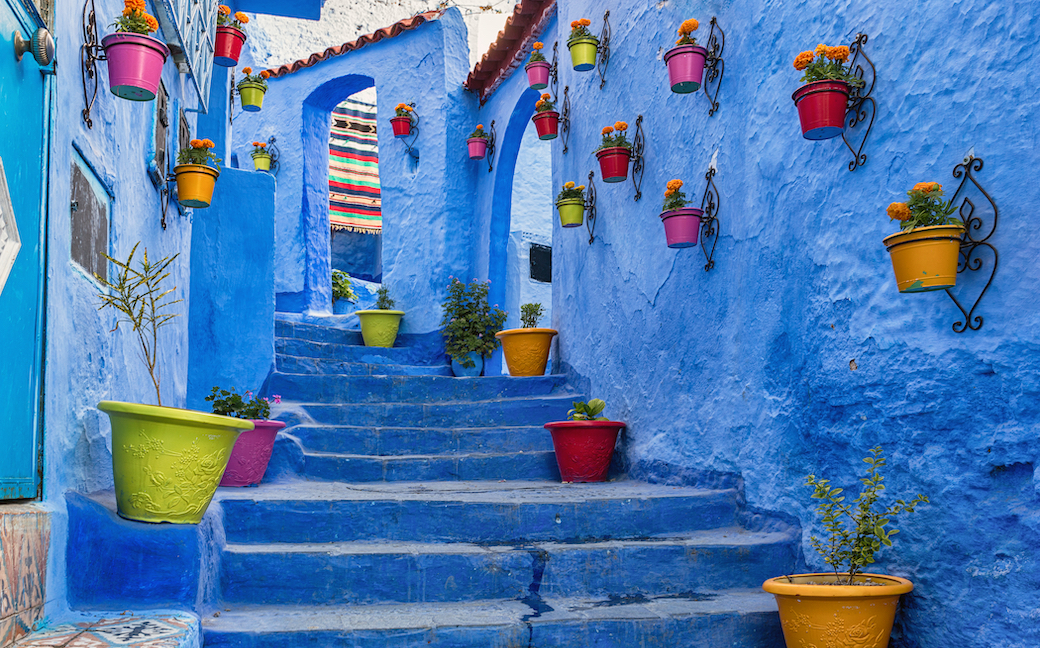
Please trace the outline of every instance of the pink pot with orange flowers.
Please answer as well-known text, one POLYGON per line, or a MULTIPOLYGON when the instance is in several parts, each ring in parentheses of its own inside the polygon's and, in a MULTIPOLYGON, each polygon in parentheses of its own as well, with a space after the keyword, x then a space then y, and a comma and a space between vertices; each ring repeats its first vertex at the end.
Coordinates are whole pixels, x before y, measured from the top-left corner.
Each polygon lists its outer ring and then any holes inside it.
POLYGON ((145 5, 143 0, 125 0, 123 13, 115 23, 116 33, 103 37, 102 42, 108 66, 110 90, 117 96, 134 101, 152 101, 156 96, 164 63, 170 52, 163 42, 147 34, 158 30, 158 21, 144 11, 145 5))
POLYGON ((703 72, 708 52, 705 48, 698 46, 695 39, 691 37, 692 32, 698 29, 700 23, 695 19, 690 19, 683 22, 678 30, 680 37, 675 46, 664 53, 664 60, 668 69, 671 90, 676 93, 683 94, 695 92, 701 88, 703 72))
POLYGON ((533 51, 529 63, 525 66, 525 70, 528 76, 529 85, 532 89, 541 90, 548 87, 551 67, 542 54, 543 43, 539 42, 535 42, 532 47, 533 51))

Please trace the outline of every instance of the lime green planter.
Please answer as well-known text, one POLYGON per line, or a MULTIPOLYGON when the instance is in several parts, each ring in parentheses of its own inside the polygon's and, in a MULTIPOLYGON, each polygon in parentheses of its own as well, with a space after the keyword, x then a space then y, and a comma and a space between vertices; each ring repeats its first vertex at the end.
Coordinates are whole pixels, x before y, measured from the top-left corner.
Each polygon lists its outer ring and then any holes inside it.
POLYGON ((359 317, 362 335, 365 345, 372 347, 393 347, 397 336, 400 322, 405 313, 397 310, 360 310, 355 312, 359 317))
POLYGON ((561 224, 564 228, 578 227, 583 224, 584 206, 584 201, 579 198, 568 198, 555 203, 559 212, 561 224))
POLYGON ((251 156, 254 162, 254 168, 258 171, 269 171, 271 166, 272 155, 268 153, 262 153, 252 152, 251 156))
POLYGON ((222 477, 239 432, 254 429, 251 421, 189 410, 131 403, 102 401, 97 406, 110 417, 112 432, 112 461, 118 512, 121 517, 144 522, 199 523, 209 504, 222 477))
POLYGON ((242 82, 237 85, 240 95, 241 103, 243 111, 255 112, 261 110, 265 94, 267 90, 265 86, 258 83, 248 82, 242 82))
POLYGON ((573 69, 577 71, 588 71, 594 69, 596 64, 598 44, 598 39, 594 38, 583 38, 568 41, 568 45, 572 59, 573 69))

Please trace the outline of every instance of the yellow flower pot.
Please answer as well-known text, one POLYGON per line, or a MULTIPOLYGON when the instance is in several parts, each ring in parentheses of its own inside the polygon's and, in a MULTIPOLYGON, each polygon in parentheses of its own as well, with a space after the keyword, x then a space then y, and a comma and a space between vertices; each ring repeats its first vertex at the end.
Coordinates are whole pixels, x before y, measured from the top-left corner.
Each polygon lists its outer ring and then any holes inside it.
POLYGON ((265 94, 267 90, 265 85, 253 82, 247 82, 243 81, 237 85, 239 91, 242 109, 245 111, 253 112, 261 110, 265 94))
POLYGON ((400 322, 405 313, 397 310, 384 310, 375 309, 356 311, 356 315, 359 317, 362 335, 365 345, 371 347, 393 347, 397 336, 400 322))
POLYGON ((182 206, 197 208, 206 208, 210 205, 216 181, 219 175, 219 170, 208 165, 187 164, 175 166, 174 171, 177 183, 178 201, 182 206))
POLYGON ((541 328, 521 328, 505 330, 496 333, 496 337, 501 341, 510 376, 540 376, 545 374, 552 339, 557 333, 555 329, 541 328))
POLYGON ((833 572, 778 577, 765 581, 762 589, 775 595, 786 645, 790 648, 813 646, 843 648, 887 648, 898 602, 901 595, 912 591, 914 585, 908 580, 893 576, 873 574, 858 574, 853 585, 829 585, 837 580, 833 572))
POLYGON ((573 68, 576 71, 588 71, 594 69, 596 65, 598 49, 598 39, 592 37, 590 38, 582 38, 574 40, 568 40, 568 47, 571 55, 573 68))
POLYGON ((252 152, 251 156, 254 162, 254 168, 258 171, 269 171, 270 169, 272 159, 272 155, 268 153, 262 153, 252 152))
POLYGON ((888 236, 883 241, 891 257, 899 291, 908 293, 934 291, 955 286, 963 226, 958 224, 922 227, 888 236))

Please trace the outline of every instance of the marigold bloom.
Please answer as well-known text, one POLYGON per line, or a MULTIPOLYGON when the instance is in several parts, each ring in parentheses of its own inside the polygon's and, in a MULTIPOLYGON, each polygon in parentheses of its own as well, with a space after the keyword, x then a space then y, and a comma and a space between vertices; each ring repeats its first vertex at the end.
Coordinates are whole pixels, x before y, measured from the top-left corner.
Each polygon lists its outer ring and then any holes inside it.
POLYGON ((815 56, 822 57, 826 56, 830 49, 830 47, 822 43, 817 45, 815 49, 815 56))
POLYGON ((569 181, 565 183, 564 188, 567 189, 572 189, 575 187, 575 183, 573 181, 569 181))
POLYGON ((536 109, 539 110, 545 105, 545 101, 544 100, 540 100, 536 102, 536 109))
POLYGON ((153 32, 158 30, 159 26, 157 20, 152 16, 144 12, 143 16, 144 20, 145 20, 149 30, 153 32))
POLYGON ((406 110, 408 112, 413 112, 414 109, 410 106, 406 104, 405 106, 404 104, 404 110, 406 110))
POLYGON ((137 10, 133 8, 128 6, 123 9, 122 14, 124 17, 128 17, 135 13, 136 13, 137 10))
POLYGON ((847 46, 830 47, 827 54, 832 60, 844 62, 848 59, 850 53, 850 48, 847 46))
POLYGON ((544 46, 542 42, 535 42, 532 47, 535 50, 539 50, 543 49, 544 46))
POLYGON ((477 126, 477 130, 482 130, 484 128, 483 124, 478 124, 477 126))
POLYGON ((676 190, 671 188, 667 188, 669 189, 666 189, 665 194, 664 194, 666 198, 669 197, 674 194, 676 190))
MULTIPOLYGON (((266 79, 267 79, 271 76, 269 71, 265 70, 260 72, 260 74, 261 78, 266 79)), ((412 108, 408 108, 409 111, 412 108)))
POLYGON ((259 142, 255 141, 253 141, 252 144, 254 146, 259 146, 259 142))
POLYGON ((215 144, 212 140, 208 139, 203 139, 203 144, 205 148, 212 148, 216 145, 215 144))
POLYGON ((544 93, 540 96, 543 100, 547 100, 550 98, 550 94, 546 93, 544 93))
POLYGON ((239 22, 243 24, 248 24, 249 20, 248 16, 242 12, 236 12, 233 17, 239 22))
POLYGON ((627 130, 628 125, 625 121, 619 121, 614 124, 614 129, 618 132, 627 130))
POLYGON ((897 202, 893 202, 887 208, 886 212, 892 220, 905 221, 910 220, 911 214, 908 205, 905 203, 897 202))
POLYGON ((123 5, 127 8, 134 10, 145 11, 145 0, 125 0, 123 5))
POLYGON ((587 26, 591 25, 591 21, 589 19, 583 18, 578 21, 581 26, 587 26))
POLYGON ((815 58, 813 52, 809 51, 803 51, 795 59, 793 65, 798 71, 805 69, 815 58))
POLYGON ((577 21, 572 21, 570 25, 572 29, 572 30, 577 28, 579 26, 579 22, 577 21))
POLYGON ((259 146, 261 148, 266 148, 266 142, 260 142, 256 145, 259 146))
POLYGON ((677 190, 683 186, 683 182, 677 178, 672 180, 668 181, 666 185, 668 189, 672 189, 677 190))
MULTIPOLYGON (((218 5, 218 13, 222 15, 226 16, 230 15, 231 11, 229 6, 225 5, 218 5)), ((144 1, 142 0, 142 5, 144 1)))
POLYGON ((246 67, 242 70, 244 74, 249 75, 252 73, 252 68, 250 67, 246 67))
POLYGON ((679 28, 678 33, 685 35, 687 35, 691 33, 699 28, 699 22, 695 19, 689 19, 684 21, 679 28))
POLYGON ((942 191, 942 188, 940 184, 936 182, 922 182, 914 185, 913 191, 919 191, 925 193, 930 193, 933 191, 942 191))
POLYGON ((606 136, 613 132, 614 128, 610 126, 606 126, 601 130, 602 135, 606 136))
POLYGON ((583 190, 585 189, 585 185, 578 185, 577 188, 579 190, 583 190))
POLYGON ((202 147, 202 141, 198 139, 194 139, 190 140, 189 145, 193 148, 198 148, 202 147))

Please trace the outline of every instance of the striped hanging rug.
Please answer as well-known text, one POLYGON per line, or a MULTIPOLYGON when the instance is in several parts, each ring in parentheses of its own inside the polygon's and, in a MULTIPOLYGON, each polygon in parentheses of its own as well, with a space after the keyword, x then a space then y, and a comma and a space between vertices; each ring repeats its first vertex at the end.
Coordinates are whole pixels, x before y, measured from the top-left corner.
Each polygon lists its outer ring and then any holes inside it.
POLYGON ((380 187, 378 169, 378 148, 376 130, 376 106, 349 99, 339 104, 333 111, 330 134, 329 169, 329 212, 331 229, 379 235, 382 227, 380 187))

